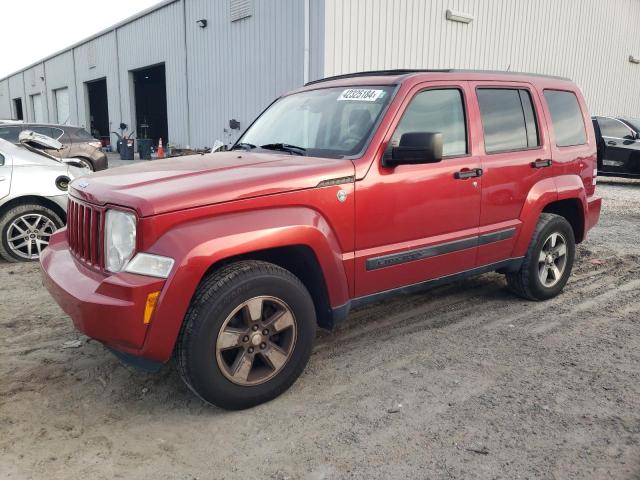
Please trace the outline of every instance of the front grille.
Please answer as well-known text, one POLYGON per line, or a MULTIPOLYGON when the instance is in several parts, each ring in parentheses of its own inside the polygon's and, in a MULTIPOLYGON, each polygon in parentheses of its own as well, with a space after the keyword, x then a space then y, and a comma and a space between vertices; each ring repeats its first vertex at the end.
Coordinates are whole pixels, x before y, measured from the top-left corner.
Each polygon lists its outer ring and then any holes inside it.
POLYGON ((98 207, 81 203, 69 197, 68 203, 67 218, 67 236, 70 249, 73 254, 80 260, 92 266, 99 267, 103 267, 103 211, 98 207))

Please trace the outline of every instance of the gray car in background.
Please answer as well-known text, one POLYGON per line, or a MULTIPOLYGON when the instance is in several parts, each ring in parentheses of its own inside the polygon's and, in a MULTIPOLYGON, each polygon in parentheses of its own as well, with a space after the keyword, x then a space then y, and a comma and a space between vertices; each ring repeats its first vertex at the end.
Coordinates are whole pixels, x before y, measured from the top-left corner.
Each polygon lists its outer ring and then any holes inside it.
MULTIPOLYGON (((19 145, 0 139, 0 257, 12 262, 37 260, 41 251, 48 245, 50 235, 66 223, 67 193, 68 185, 73 179, 88 173, 87 169, 79 168, 80 164, 72 165, 34 147, 35 141, 19 145)), ((49 138, 44 144, 54 150, 60 143, 49 138)))
POLYGON ((0 138, 15 144, 19 144, 19 136, 22 131, 29 130, 57 140, 63 145, 59 151, 49 151, 52 155, 75 160, 93 171, 103 170, 107 168, 107 156, 101 149, 101 142, 93 137, 82 127, 63 125, 26 123, 11 121, 0 121, 0 138))

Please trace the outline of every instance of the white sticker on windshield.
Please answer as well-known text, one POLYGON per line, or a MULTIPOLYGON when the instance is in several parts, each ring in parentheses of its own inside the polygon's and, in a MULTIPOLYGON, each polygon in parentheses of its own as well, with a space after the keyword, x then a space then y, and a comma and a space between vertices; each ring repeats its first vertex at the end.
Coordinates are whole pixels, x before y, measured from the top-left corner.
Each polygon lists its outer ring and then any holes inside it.
POLYGON ((347 89, 343 91, 340 95, 337 100, 340 101, 358 101, 373 102, 384 95, 384 90, 374 89, 357 89, 347 89))

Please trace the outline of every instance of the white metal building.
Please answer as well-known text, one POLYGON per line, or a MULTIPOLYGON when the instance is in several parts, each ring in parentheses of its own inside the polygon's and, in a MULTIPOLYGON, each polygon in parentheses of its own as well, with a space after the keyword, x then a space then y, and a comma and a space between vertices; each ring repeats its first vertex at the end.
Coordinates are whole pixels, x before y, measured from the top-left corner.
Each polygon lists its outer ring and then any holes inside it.
POLYGON ((141 124, 147 124, 149 137, 162 135, 175 145, 205 146, 217 139, 232 141, 278 95, 316 78, 355 71, 400 68, 460 68, 523 71, 572 77, 582 89, 593 113, 640 116, 640 0, 400 0, 168 0, 28 67, 0 81, 0 118, 23 118, 29 121, 78 124, 107 136, 123 122, 142 133, 141 124), (231 118, 240 122, 240 129, 229 129, 231 118))

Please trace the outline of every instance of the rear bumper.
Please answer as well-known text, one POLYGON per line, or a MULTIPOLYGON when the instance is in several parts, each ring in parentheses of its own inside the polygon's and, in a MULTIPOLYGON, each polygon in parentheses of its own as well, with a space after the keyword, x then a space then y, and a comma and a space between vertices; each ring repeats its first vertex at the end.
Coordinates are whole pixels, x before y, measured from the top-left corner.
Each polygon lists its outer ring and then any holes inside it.
POLYGON ((126 273, 106 275, 86 267, 70 253, 64 230, 54 235, 48 248, 44 250, 40 259, 43 276, 43 283, 55 300, 71 318, 76 329, 113 349, 137 356, 143 356, 143 346, 149 326, 143 323, 144 311, 148 294, 162 290, 165 280, 126 273))
POLYGON ((600 217, 602 200, 600 197, 591 197, 587 199, 587 219, 585 227, 586 233, 598 223, 600 217))

